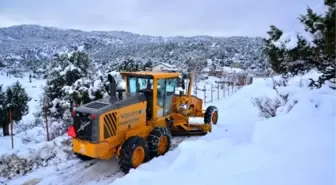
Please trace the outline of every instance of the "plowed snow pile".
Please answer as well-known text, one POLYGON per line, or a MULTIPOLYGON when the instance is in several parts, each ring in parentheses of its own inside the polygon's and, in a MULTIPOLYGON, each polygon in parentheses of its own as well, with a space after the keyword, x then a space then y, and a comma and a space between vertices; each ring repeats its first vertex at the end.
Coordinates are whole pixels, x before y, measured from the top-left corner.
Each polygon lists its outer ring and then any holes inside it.
POLYGON ((316 90, 310 90, 307 86, 308 78, 317 74, 311 73, 306 76, 298 77, 289 81, 288 86, 279 88, 279 94, 288 95, 288 101, 283 102, 280 97, 280 103, 277 109, 277 116, 266 119, 259 116, 259 110, 253 106, 251 98, 263 96, 269 97, 274 101, 279 96, 272 88, 272 80, 256 80, 254 84, 243 88, 234 95, 218 103, 220 114, 219 124, 214 128, 212 133, 195 141, 188 141, 181 143, 177 149, 151 161, 132 171, 127 175, 114 181, 112 185, 150 185, 181 184, 203 185, 207 184, 254 185, 335 185, 335 91, 326 86, 316 90))

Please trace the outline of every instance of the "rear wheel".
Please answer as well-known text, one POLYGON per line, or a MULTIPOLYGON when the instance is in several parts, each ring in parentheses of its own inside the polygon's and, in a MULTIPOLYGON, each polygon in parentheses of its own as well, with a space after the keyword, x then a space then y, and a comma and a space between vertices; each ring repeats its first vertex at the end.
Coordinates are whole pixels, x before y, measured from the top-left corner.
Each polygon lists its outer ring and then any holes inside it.
POLYGON ((170 132, 168 128, 162 127, 154 127, 152 131, 148 137, 148 143, 150 155, 151 159, 152 158, 162 155, 163 155, 168 151, 169 151, 171 144, 171 139, 172 137, 170 132))
POLYGON ((209 108, 208 106, 204 115, 204 123, 207 124, 216 125, 218 120, 218 111, 217 107, 213 106, 209 106, 209 108))
POLYGON ((148 161, 149 159, 148 145, 146 141, 142 138, 137 136, 133 136, 128 139, 122 146, 122 148, 120 152, 119 160, 119 164, 121 169, 124 173, 128 173, 130 169, 135 168, 148 161))

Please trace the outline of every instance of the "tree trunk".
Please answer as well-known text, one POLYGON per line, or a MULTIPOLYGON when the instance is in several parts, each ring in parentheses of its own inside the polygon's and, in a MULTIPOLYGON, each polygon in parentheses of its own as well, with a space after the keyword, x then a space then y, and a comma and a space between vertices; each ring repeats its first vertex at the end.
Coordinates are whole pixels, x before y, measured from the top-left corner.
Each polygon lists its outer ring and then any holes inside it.
POLYGON ((9 134, 9 123, 5 124, 7 123, 5 122, 3 123, 2 124, 3 132, 3 136, 8 136, 9 134))

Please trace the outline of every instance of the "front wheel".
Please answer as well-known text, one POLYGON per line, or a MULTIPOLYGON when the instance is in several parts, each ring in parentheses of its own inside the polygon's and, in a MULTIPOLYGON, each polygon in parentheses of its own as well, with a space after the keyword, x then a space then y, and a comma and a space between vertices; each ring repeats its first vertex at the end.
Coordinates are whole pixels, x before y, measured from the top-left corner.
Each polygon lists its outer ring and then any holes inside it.
POLYGON ((216 125, 218 120, 218 111, 217 107, 213 106, 211 106, 207 107, 207 108, 204 115, 204 123, 207 124, 216 125))
POLYGON ((153 158, 158 156, 163 155, 168 151, 169 151, 171 144, 171 139, 172 137, 170 132, 168 128, 164 127, 154 127, 152 131, 148 137, 148 143, 150 154, 150 158, 153 158))

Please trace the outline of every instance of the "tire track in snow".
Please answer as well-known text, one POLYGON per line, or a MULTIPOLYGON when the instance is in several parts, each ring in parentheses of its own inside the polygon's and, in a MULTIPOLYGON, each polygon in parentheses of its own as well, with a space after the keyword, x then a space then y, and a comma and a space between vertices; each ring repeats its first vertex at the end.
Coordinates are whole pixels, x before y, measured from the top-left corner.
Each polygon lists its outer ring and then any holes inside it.
MULTIPOLYGON (((107 184, 112 183, 115 179, 123 177, 125 175, 120 169, 118 163, 118 159, 114 158, 110 160, 96 160, 96 159, 89 161, 81 161, 72 165, 62 166, 64 167, 59 167, 55 170, 51 171, 46 174, 40 175, 36 174, 34 175, 30 175, 38 172, 31 172, 31 174, 28 174, 28 178, 24 178, 23 182, 29 182, 37 176, 40 181, 38 184, 49 185, 58 185, 60 184, 65 185, 82 184, 80 185, 103 184, 107 184)), ((192 137, 184 136, 176 136, 178 137, 173 137, 170 151, 174 150, 178 145, 184 141, 192 139, 197 139, 199 136, 190 136, 192 137)))

